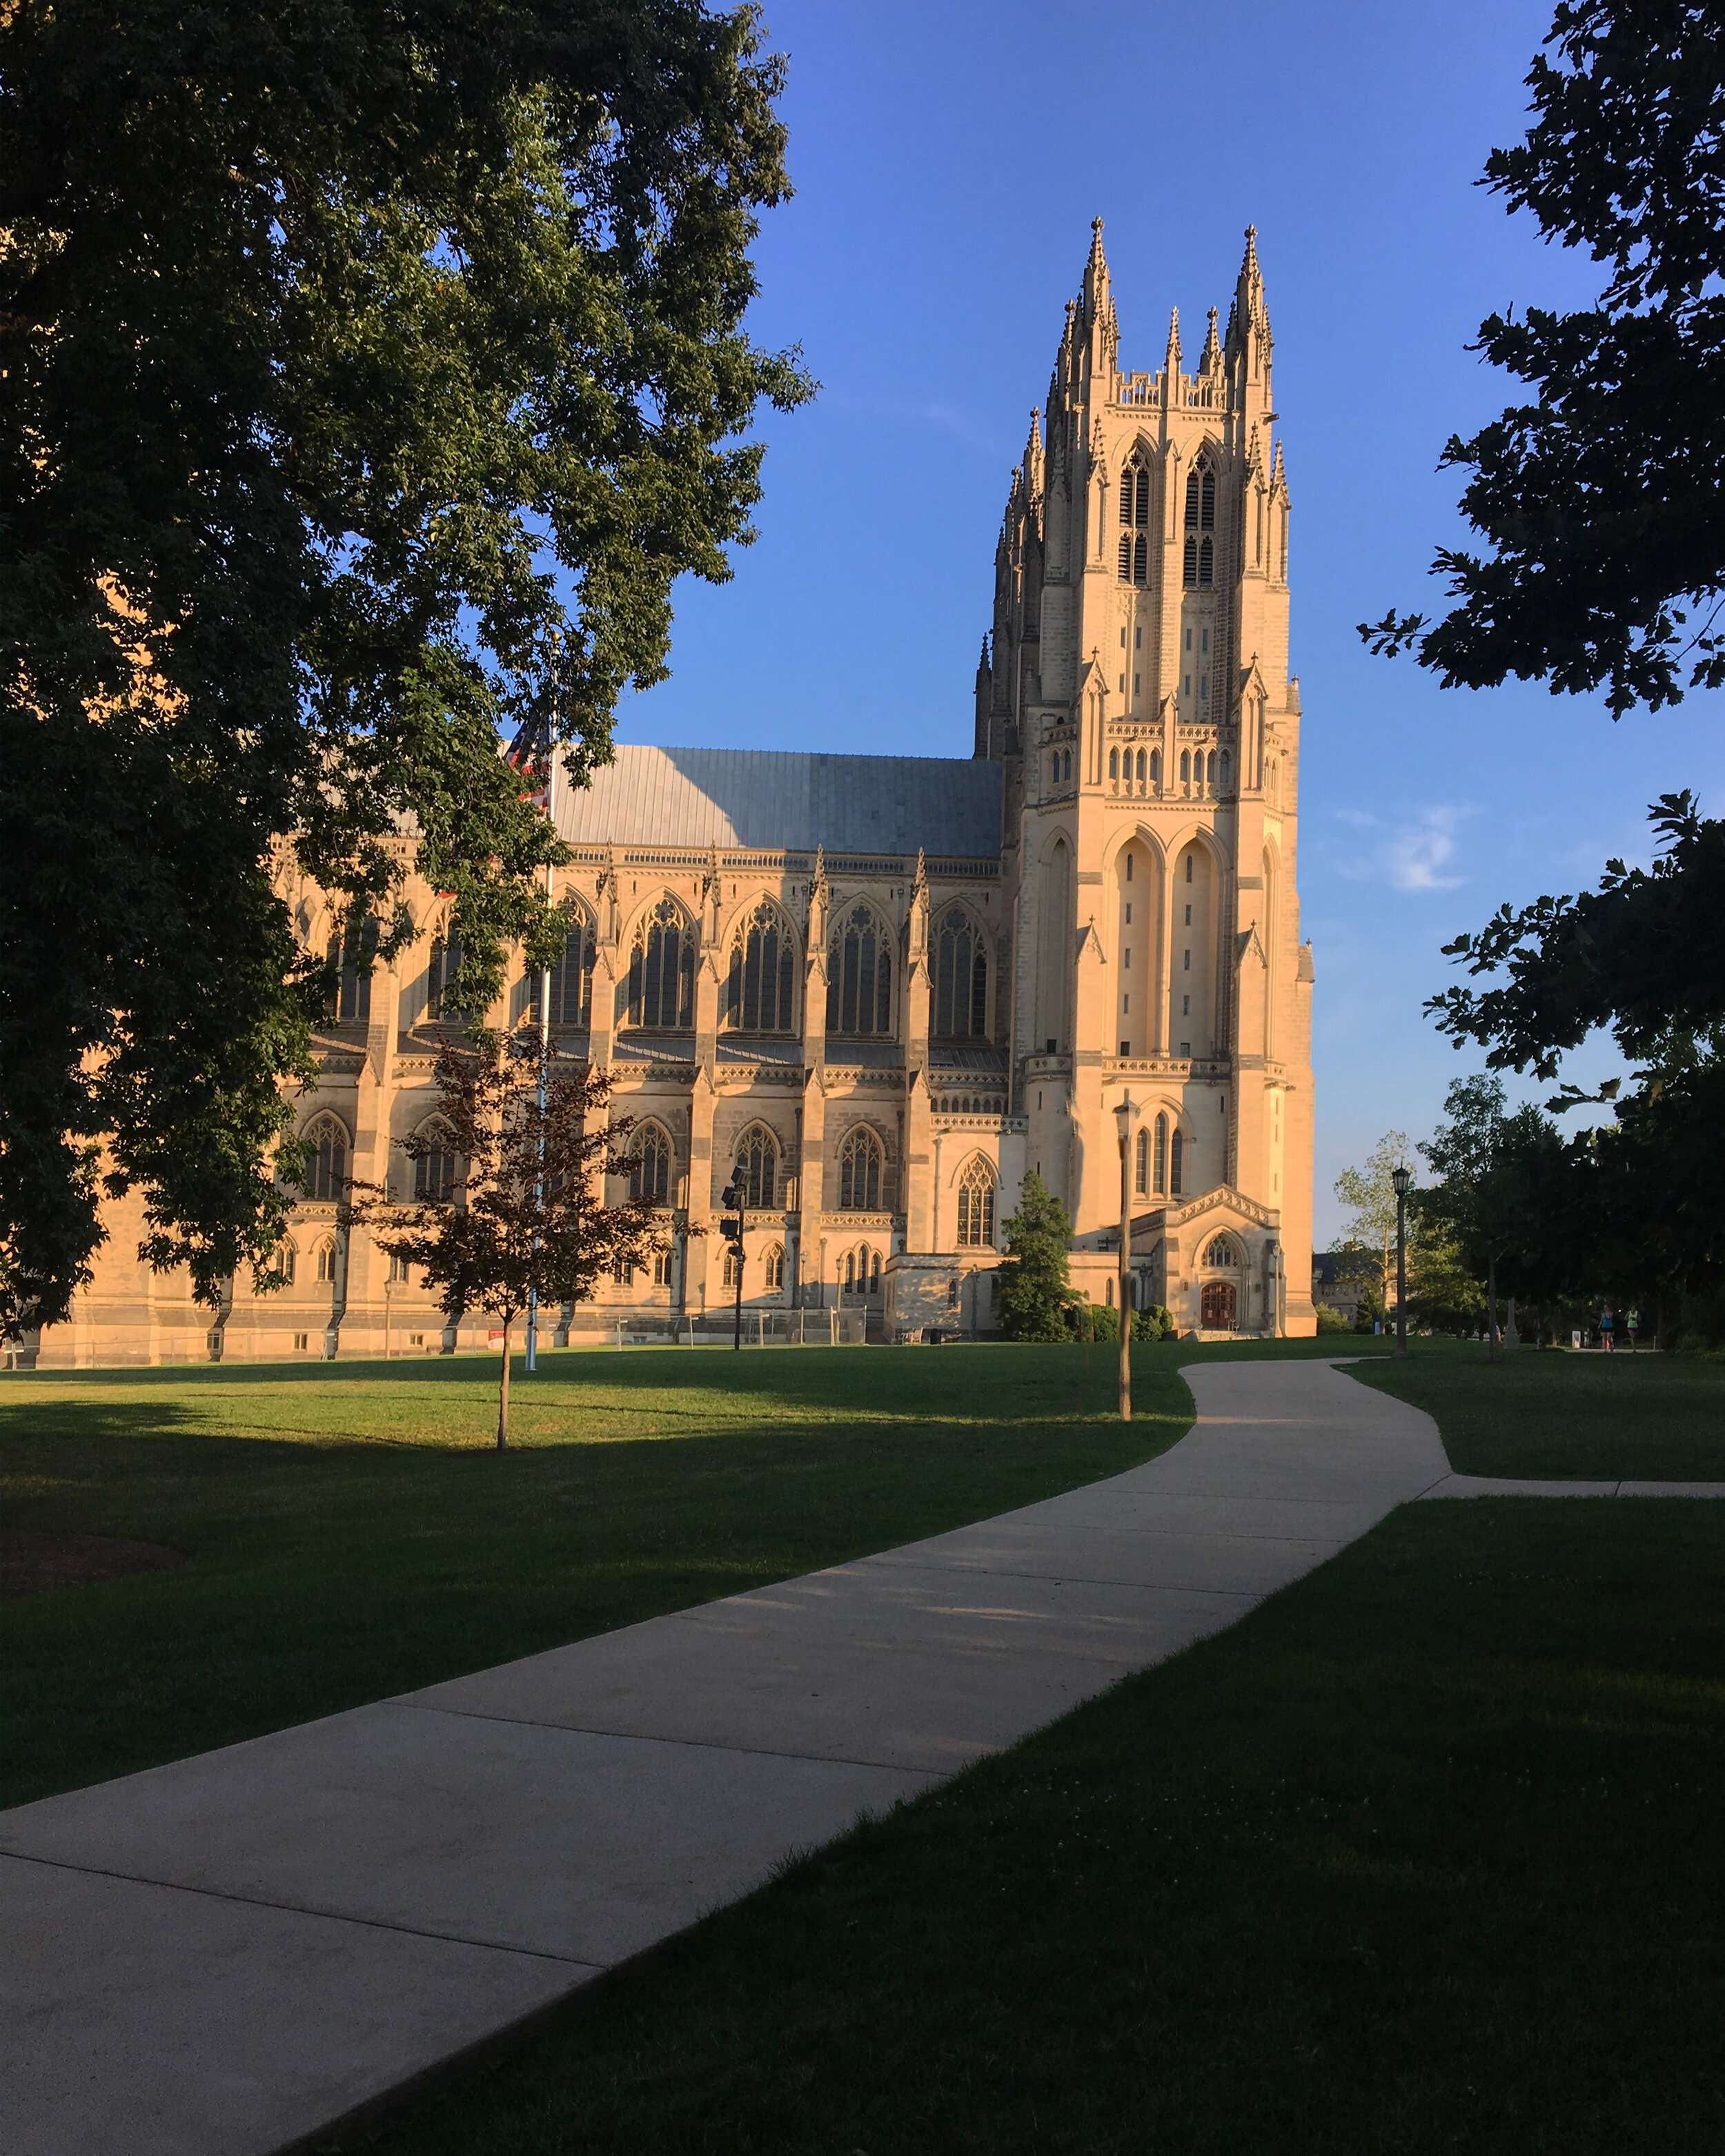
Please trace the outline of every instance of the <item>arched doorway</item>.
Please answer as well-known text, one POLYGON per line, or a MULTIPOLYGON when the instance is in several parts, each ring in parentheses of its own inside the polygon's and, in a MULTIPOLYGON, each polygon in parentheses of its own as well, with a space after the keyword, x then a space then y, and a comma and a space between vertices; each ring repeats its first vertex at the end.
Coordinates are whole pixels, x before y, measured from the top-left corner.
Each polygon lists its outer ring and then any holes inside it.
POLYGON ((1201 1298, 1201 1327, 1204 1331, 1232 1331, 1235 1323, 1236 1296, 1234 1282, 1224 1280, 1214 1280, 1204 1282, 1201 1298))

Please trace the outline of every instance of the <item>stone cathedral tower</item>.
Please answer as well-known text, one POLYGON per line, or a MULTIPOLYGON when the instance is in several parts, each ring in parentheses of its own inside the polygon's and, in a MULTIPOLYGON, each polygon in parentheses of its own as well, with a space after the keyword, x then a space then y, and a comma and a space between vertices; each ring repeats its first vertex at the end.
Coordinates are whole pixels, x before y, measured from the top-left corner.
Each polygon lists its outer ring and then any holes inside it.
POLYGON ((975 754, 1004 766, 1004 877, 1015 908, 1011 1068, 1026 1156, 1075 1214, 1075 1281, 1117 1263, 1119 1168, 1113 1106, 1129 1091, 1141 1108, 1132 1161, 1133 1258, 1146 1291, 1198 1329, 1310 1334, 1315 1328, 1308 1283, 1313 1128, 1310 1042, 1311 948, 1300 942, 1296 882, 1300 700, 1287 671, 1289 499, 1271 392, 1271 331, 1251 228, 1224 336, 1213 308, 1196 364, 1187 372, 1176 311, 1160 372, 1124 372, 1099 218, 1078 298, 1069 303, 1042 425, 1034 413, 1023 463, 1014 475, 998 554, 993 632, 978 675, 975 754))

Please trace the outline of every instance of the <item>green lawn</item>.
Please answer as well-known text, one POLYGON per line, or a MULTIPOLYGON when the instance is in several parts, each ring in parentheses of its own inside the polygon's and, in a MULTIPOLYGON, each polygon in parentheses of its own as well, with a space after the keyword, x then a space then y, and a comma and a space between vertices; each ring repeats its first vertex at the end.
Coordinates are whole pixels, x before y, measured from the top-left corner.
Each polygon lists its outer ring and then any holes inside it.
POLYGON ((1525 1500, 1411 1506, 1239 1625, 814 1857, 574 2004, 525 2051, 429 2093, 380 2135, 377 2156, 1666 2156, 1725 2148, 1725 1505, 1525 1500))
MULTIPOLYGON (((382 2132, 385 2156, 654 2153, 673 2156, 900 2156, 1158 2151, 1158 2156, 1711 2151, 1725 2144, 1718 2038, 1725 1940, 1725 1504, 1504 1501, 1410 1507, 1238 1625, 815 1856, 576 2002, 525 2051, 438 2088, 382 2132)), ((1109 1351, 993 1349, 559 1356, 521 1397, 521 1450, 501 1460, 485 1450, 491 1373, 480 1363, 10 1378, 0 1383, 9 1526, 80 1528, 175 1543, 192 1555, 182 1569, 14 1602, 3 1675, 16 1797, 110 1774, 985 1515, 1147 1458, 1186 1427, 1185 1346, 1137 1354, 1137 1423, 1114 1422, 1109 1351)), ((1702 1363, 1532 1355, 1491 1370, 1476 1348, 1420 1345, 1408 1364, 1362 1373, 1436 1414, 1456 1466, 1482 1473, 1720 1476, 1725 1369, 1702 1363)))
POLYGON ((1439 1422, 1452 1466, 1459 1472, 1483 1476, 1594 1479, 1725 1480, 1725 1364, 1710 1358, 1650 1353, 1606 1354, 1522 1349, 1494 1365, 1486 1361, 1483 1343, 1416 1343, 1406 1363, 1377 1358, 1360 1369, 1364 1380, 1431 1412, 1439 1422))
POLYGON ((15 1802, 172 1758, 947 1528, 1122 1470, 1164 1450, 1189 1424, 1190 1399, 1175 1369, 1192 1352, 1173 1346, 1137 1350, 1137 1419, 1127 1429, 1114 1418, 1115 1362, 1106 1348, 573 1352, 546 1357, 538 1378, 514 1384, 516 1450, 493 1453, 495 1363, 477 1359, 8 1376, 0 1381, 0 1451, 7 1527, 104 1533, 166 1543, 189 1555, 182 1568, 28 1597, 1 1606, 0 1715, 7 1735, 0 1801, 15 1802))

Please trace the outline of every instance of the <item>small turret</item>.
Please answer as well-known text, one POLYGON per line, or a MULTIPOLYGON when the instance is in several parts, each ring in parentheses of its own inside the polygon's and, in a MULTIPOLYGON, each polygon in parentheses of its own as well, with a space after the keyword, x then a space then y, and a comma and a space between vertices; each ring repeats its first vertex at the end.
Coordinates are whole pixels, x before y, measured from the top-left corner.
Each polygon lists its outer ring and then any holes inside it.
POLYGON ((1273 340, 1265 300, 1263 280, 1255 249, 1255 226, 1245 228, 1245 249, 1230 316, 1225 354, 1230 367, 1243 361, 1246 379, 1263 382, 1267 388, 1273 340))
POLYGON ((1044 484, 1044 459, 1042 439, 1039 422, 1040 415, 1039 408, 1033 407, 1030 413, 1029 427, 1022 466, 1027 501, 1034 502, 1042 495, 1044 484))
POLYGON ((1102 240, 1103 221, 1099 216, 1092 220, 1092 244, 1086 267, 1078 306, 1086 341, 1086 357, 1091 373, 1106 377, 1113 373, 1118 342, 1118 326, 1102 240))
POLYGON ((1178 385, 1182 369, 1182 357, 1178 306, 1172 309, 1164 362, 1168 399, 1171 404, 1177 401, 1178 385))
POLYGON ((1199 372, 1202 376, 1209 377, 1220 372, 1223 366, 1223 354, 1217 331, 1218 310, 1212 306, 1208 311, 1208 331, 1199 362, 1199 372))

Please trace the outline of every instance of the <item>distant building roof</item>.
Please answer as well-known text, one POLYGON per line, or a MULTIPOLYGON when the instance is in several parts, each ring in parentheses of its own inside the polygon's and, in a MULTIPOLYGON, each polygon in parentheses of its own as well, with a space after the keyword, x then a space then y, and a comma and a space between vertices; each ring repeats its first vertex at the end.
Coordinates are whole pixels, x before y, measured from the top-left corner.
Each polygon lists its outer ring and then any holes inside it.
POLYGON ((594 773, 590 788, 580 791, 558 784, 557 824, 562 836, 573 843, 806 850, 819 845, 842 854, 894 853, 998 859, 1000 846, 1001 769, 993 761, 721 749, 619 746, 614 763, 594 773))

